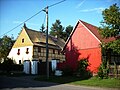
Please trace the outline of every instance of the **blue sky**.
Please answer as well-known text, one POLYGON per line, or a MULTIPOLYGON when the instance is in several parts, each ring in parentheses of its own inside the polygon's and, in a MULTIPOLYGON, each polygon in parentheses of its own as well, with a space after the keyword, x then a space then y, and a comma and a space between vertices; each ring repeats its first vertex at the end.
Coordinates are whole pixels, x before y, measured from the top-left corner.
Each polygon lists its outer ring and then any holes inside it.
MULTIPOLYGON (((62 25, 65 27, 69 25, 75 26, 76 22, 80 19, 87 22, 99 27, 100 26, 100 22, 102 19, 102 10, 109 7, 111 5, 115 3, 117 3, 118 7, 120 4, 120 0, 66 0, 66 1, 55 6, 49 8, 49 32, 50 30, 51 25, 52 27, 52 23, 54 23, 56 19, 58 19, 60 20, 62 25)), ((3 35, 3 34, 7 32, 15 27, 30 17, 35 14, 39 11, 41 10, 48 5, 48 6, 60 1, 62 0, 0 0, 0 39, 3 35)), ((46 22, 44 22, 45 17, 45 13, 43 12, 39 13, 39 14, 28 21, 26 23, 27 27, 35 30, 39 30, 42 24, 46 22)), ((20 26, 12 31, 6 34, 6 35, 11 36, 13 33, 13 35, 16 40, 16 36, 17 37, 19 32, 20 32, 23 25, 20 26)))

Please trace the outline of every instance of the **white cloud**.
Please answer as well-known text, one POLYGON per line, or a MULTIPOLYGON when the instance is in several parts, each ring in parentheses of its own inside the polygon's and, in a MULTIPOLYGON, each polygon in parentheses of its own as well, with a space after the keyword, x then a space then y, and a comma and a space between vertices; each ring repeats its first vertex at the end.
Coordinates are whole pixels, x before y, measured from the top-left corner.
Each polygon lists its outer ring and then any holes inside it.
POLYGON ((102 12, 105 8, 100 7, 100 8, 87 9, 81 10, 78 12, 98 12, 98 13, 102 12))
POLYGON ((77 8, 78 8, 87 0, 83 0, 83 1, 79 3, 76 7, 77 8))

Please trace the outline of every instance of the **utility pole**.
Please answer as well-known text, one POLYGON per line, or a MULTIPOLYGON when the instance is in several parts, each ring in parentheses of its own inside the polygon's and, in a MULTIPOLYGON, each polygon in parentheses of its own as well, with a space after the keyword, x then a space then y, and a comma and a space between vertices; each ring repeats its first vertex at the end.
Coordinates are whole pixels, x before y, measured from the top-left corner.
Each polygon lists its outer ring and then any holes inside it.
MULTIPOLYGON (((61 1, 46 7, 44 10, 41 10, 44 11, 46 14, 46 69, 47 79, 49 79, 49 67, 48 54, 49 54, 48 49, 48 7, 51 7, 61 3, 67 0, 63 0, 61 1)), ((41 12, 42 11, 40 11, 40 12, 41 12)), ((35 13, 35 15, 36 15, 36 14, 35 13)), ((32 17, 33 17, 33 16, 32 15, 32 17)), ((29 20, 29 19, 28 18, 28 20, 29 20)))
POLYGON ((48 50, 48 6, 42 11, 46 12, 46 69, 47 79, 49 79, 49 67, 48 54, 49 53, 48 50))

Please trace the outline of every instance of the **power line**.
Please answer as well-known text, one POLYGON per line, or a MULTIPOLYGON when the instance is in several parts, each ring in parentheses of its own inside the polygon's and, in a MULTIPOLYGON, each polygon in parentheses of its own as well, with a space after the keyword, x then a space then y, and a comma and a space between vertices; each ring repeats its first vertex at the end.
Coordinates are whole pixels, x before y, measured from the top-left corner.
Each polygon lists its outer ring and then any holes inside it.
POLYGON ((1 37, 8 33, 12 31, 23 24, 31 19, 40 13, 45 10, 45 8, 54 6, 63 2, 67 0, 63 0, 61 1, 60 1, 51 5, 48 6, 38 12, 32 16, 21 23, 15 27, 8 31, 2 35, 0 37, 1 37))
POLYGON ((51 7, 61 3, 67 0, 63 0, 61 1, 60 1, 54 4, 47 6, 50 7, 51 7))
POLYGON ((41 11, 42 13, 42 10, 38 12, 32 16, 21 23, 7 32, 0 36, 1 37, 8 33, 12 31, 26 22, 31 19, 35 16, 38 15, 41 11))

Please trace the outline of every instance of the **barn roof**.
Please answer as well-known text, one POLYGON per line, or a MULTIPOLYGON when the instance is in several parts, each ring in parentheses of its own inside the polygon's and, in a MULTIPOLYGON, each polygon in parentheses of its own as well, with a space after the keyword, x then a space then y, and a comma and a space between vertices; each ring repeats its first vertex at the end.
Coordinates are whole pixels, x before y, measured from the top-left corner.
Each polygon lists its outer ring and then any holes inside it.
POLYGON ((93 25, 88 23, 81 20, 79 20, 73 29, 70 35, 67 40, 63 49, 64 51, 64 49, 72 36, 77 27, 78 24, 80 23, 93 35, 100 43, 103 42, 107 43, 108 42, 115 40, 115 38, 113 37, 105 39, 103 39, 98 30, 98 27, 97 27, 93 25))
POLYGON ((105 42, 105 43, 115 40, 115 39, 116 38, 112 37, 106 39, 103 39, 99 32, 98 27, 97 27, 93 25, 88 23, 81 20, 78 21, 82 23, 95 35, 100 41, 101 42, 105 42))
MULTIPOLYGON (((46 41, 46 34, 39 31, 33 30, 26 27, 23 28, 26 30, 26 31, 30 39, 34 45, 38 45, 39 46, 44 45, 45 47, 46 41)), ((48 37, 48 44, 52 46, 54 48, 63 49, 64 45, 65 45, 65 41, 64 40, 60 38, 56 38, 50 35, 48 37)))

